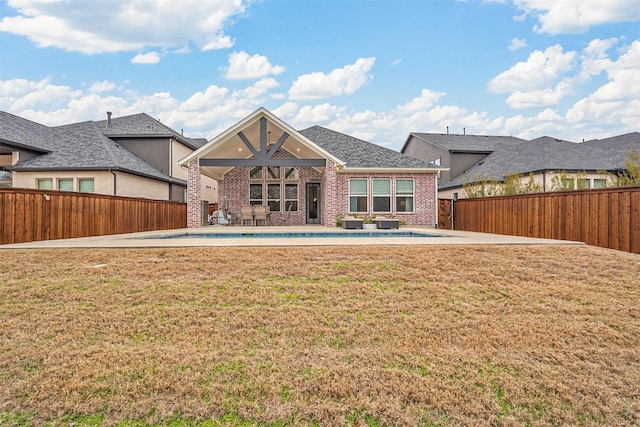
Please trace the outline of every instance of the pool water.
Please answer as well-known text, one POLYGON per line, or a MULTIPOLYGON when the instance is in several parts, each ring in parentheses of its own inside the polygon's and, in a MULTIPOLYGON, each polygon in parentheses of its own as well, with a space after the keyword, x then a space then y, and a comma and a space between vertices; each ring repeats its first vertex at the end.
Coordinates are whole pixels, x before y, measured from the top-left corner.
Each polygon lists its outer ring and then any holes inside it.
POLYGON ((386 237, 406 237, 416 238, 441 237, 441 235, 411 231, 363 231, 341 232, 248 232, 231 232, 227 233, 213 232, 191 233, 183 233, 163 236, 141 237, 143 239, 189 239, 198 238, 211 239, 260 238, 362 238, 367 237, 371 238, 386 237))

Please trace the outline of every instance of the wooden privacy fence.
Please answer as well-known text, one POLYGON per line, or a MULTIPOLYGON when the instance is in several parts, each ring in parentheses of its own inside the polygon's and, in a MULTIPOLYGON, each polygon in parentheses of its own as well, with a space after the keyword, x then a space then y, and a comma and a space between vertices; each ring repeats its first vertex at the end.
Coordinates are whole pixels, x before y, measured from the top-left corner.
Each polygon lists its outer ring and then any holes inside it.
MULTIPOLYGON (((569 191, 500 197, 462 199, 455 201, 453 206, 454 229, 461 230, 541 238, 581 241, 591 245, 637 253, 640 253, 640 187, 629 187, 592 190, 569 191)), ((439 200, 439 226, 450 229, 450 224, 446 220, 451 211, 451 200, 439 200)))
POLYGON ((8 188, 0 189, 0 244, 18 243, 34 241, 82 237, 179 228, 186 228, 186 204, 181 202, 152 200, 147 199, 47 190, 35 190, 8 188))

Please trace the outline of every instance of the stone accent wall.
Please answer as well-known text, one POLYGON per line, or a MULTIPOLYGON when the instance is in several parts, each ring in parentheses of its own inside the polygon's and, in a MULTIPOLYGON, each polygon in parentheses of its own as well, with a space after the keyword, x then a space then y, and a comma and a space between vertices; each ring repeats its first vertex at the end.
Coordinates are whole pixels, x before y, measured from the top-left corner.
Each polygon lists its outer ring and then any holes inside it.
MULTIPOLYGON (((395 212, 395 186, 392 182, 392 196, 391 204, 392 212, 389 214, 376 214, 379 216, 393 217, 405 222, 408 225, 418 225, 437 226, 437 199, 436 178, 436 174, 382 174, 374 173, 370 174, 364 173, 338 173, 336 183, 335 202, 337 206, 337 216, 344 216, 349 215, 349 178, 388 178, 393 179, 397 178, 414 180, 414 213, 395 212)), ((365 213, 359 213, 358 216, 363 216, 376 215, 370 211, 365 213)), ((371 185, 370 183, 369 188, 371 194, 371 185)))
POLYGON ((202 205, 201 198, 201 175, 199 165, 199 158, 194 158, 189 163, 188 169, 187 190, 187 227, 192 228, 196 228, 201 226, 202 205))

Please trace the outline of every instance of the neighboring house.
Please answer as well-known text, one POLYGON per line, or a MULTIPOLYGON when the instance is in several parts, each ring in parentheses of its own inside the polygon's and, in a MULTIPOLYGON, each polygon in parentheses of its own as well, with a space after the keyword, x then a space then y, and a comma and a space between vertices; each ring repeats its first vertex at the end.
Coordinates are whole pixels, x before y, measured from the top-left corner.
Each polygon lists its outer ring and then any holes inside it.
MULTIPOLYGON (((185 201, 187 184, 187 170, 177 166, 176 161, 202 146, 207 140, 187 138, 144 113, 116 118, 107 113, 107 119, 50 127, 4 112, 0 112, 0 185, 22 188, 34 188, 89 192, 102 194, 148 198, 152 199, 185 201)), ((202 181, 203 199, 213 203, 217 201, 217 183, 210 178, 202 181)))
POLYGON ((444 134, 428 133, 410 133, 401 151, 404 154, 450 169, 441 173, 439 183, 440 187, 464 172, 493 152, 499 144, 510 146, 526 141, 525 140, 508 136, 444 134))
POLYGON ((456 177, 440 185, 439 198, 454 198, 454 192, 461 198, 467 197, 462 185, 486 179, 504 180, 505 174, 516 173, 523 175, 523 180, 530 180, 529 176, 546 191, 557 189, 560 183, 562 189, 575 189, 602 188, 606 186, 608 178, 607 173, 616 173, 624 170, 624 163, 632 144, 640 150, 640 133, 636 132, 609 138, 578 143, 552 138, 547 136, 515 144, 498 144, 494 151, 456 177))
POLYGON ((341 133, 317 126, 297 131, 265 109, 262 107, 199 149, 179 160, 179 164, 188 168, 188 227, 200 226, 201 210, 200 179, 205 176, 219 181, 220 208, 234 212, 247 205, 266 205, 278 216, 290 211, 288 224, 305 224, 316 223, 335 227, 338 218, 349 215, 394 217, 408 224, 419 224, 433 226, 437 225, 437 175, 445 169, 423 161, 341 133))

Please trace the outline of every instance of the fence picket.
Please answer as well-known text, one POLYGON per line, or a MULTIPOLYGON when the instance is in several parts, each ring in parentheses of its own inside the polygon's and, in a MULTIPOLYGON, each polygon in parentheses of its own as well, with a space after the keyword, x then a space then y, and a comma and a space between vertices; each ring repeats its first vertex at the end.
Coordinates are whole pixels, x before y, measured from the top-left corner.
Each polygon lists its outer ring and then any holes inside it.
POLYGON ((6 188, 0 188, 0 244, 18 243, 34 241, 116 234, 141 231, 174 229, 186 227, 186 204, 182 202, 153 200, 83 193, 6 188))
MULTIPOLYGON (((640 253, 640 187, 627 187, 569 191, 498 197, 460 199, 454 204, 455 228, 461 230, 516 235, 523 235, 542 238, 581 241, 591 245, 640 253)), ((439 200, 440 215, 447 212, 450 200, 439 200)), ((445 218, 441 216, 439 223, 446 223, 445 218)))

